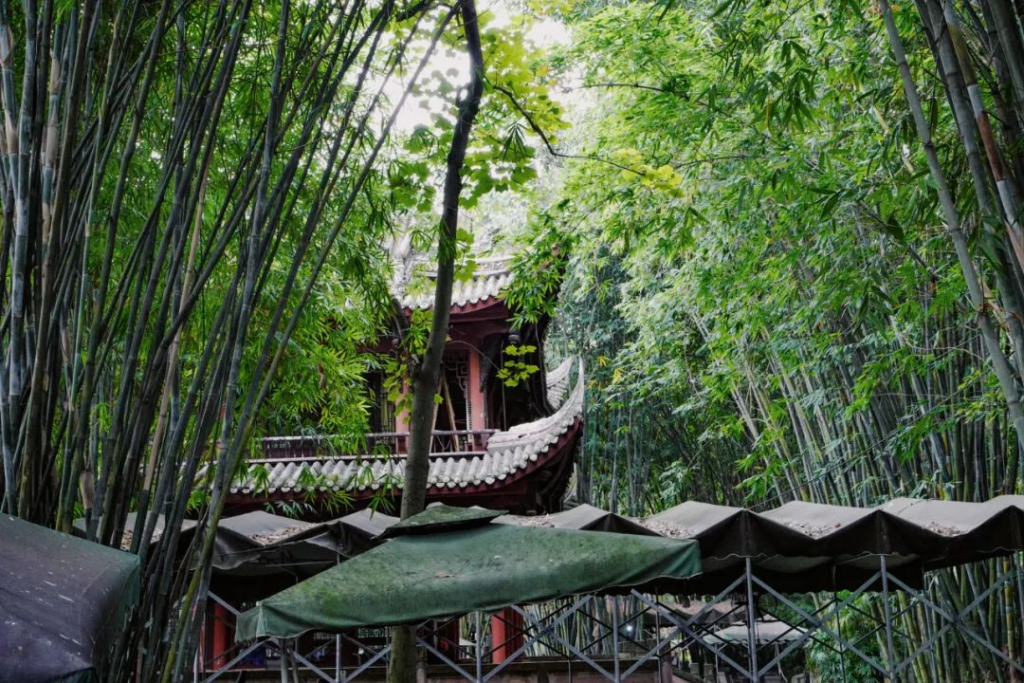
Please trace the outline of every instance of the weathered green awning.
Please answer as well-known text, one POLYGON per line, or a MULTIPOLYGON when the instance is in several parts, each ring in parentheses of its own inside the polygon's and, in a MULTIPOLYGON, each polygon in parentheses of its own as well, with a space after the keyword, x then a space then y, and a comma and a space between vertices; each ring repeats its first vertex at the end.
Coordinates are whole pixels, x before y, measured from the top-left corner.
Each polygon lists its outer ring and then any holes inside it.
MULTIPOLYGON (((637 587, 655 591, 701 572, 698 546, 691 541, 590 531, 524 527, 490 523, 490 516, 467 510, 466 515, 476 517, 476 525, 465 517, 455 520, 450 509, 429 508, 423 515, 433 520, 444 518, 445 524, 416 524, 413 517, 402 526, 420 533, 407 533, 265 600, 239 617, 236 635, 239 642, 262 636, 291 637, 312 630, 336 631, 362 626, 418 623, 428 619, 463 614, 477 610, 492 611, 511 605, 543 601, 566 596, 637 587), (433 533, 422 533, 427 525, 436 529, 433 533)), ((393 526, 388 534, 401 534, 401 530, 393 526)))

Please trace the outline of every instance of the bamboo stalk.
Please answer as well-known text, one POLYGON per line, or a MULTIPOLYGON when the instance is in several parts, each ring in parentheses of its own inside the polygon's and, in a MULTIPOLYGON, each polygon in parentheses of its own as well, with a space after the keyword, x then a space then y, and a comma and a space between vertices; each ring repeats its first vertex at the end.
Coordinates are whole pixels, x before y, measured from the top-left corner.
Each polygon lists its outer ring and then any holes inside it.
MULTIPOLYGON (((889 35, 889 39, 903 83, 905 93, 914 117, 919 137, 925 149, 931 173, 936 183, 944 218, 958 257, 976 313, 977 319, 993 369, 996 374, 1012 420, 1020 441, 1024 440, 1024 412, 1017 387, 1017 381, 1001 347, 998 334, 989 314, 989 305, 983 293, 981 282, 970 255, 966 239, 962 231, 959 216, 931 138, 931 130, 923 111, 916 86, 907 63, 903 45, 887 0, 880 0, 880 6, 889 35)), ((1012 487, 1017 483, 1019 448, 1011 454, 1005 481, 1012 487)))

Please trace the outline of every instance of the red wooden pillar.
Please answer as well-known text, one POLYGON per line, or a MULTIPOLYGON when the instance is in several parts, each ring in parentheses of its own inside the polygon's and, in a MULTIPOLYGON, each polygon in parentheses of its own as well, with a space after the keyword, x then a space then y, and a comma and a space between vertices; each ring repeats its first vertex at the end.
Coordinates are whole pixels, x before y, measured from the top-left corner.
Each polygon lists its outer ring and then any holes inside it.
POLYGON ((491 616, 492 662, 496 664, 504 662, 524 644, 523 626, 524 622, 522 616, 512 608, 506 608, 491 616))
MULTIPOLYGON (((409 424, 410 416, 406 410, 397 410, 395 416, 395 431, 400 434, 408 433, 409 429, 409 424)), ((401 436, 396 439, 395 448, 395 454, 403 454, 407 453, 407 437, 401 436)), ((403 399, 405 398, 410 389, 403 383, 400 390, 403 399)), ((406 402, 402 399, 401 403, 406 402)))
MULTIPOLYGON (((481 354, 472 347, 469 351, 469 370, 467 398, 470 404, 470 410, 471 420, 470 429, 476 432, 484 431, 487 427, 486 407, 486 396, 482 388, 482 369, 481 354)), ((483 450, 485 446, 482 435, 474 435, 472 447, 476 450, 483 450)))
POLYGON ((213 631, 212 660, 214 669, 219 669, 225 665, 229 660, 226 653, 231 646, 230 628, 227 619, 229 614, 225 607, 218 603, 215 603, 213 613, 213 631))

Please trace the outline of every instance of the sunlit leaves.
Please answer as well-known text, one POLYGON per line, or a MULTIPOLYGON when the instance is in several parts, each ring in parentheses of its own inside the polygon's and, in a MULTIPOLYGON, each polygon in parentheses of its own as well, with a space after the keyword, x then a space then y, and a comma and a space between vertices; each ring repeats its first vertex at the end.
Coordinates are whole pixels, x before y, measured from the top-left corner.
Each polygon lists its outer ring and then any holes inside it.
MULTIPOLYGON (((599 114, 581 137, 582 152, 600 152, 615 164, 577 163, 568 168, 560 201, 537 212, 527 242, 570 255, 557 328, 589 362, 592 407, 611 420, 628 404, 647 416, 669 408, 672 428, 720 455, 744 480, 741 493, 751 500, 816 495, 843 480, 836 472, 859 471, 863 476, 840 495, 869 498, 886 487, 871 464, 889 459, 919 468, 924 482, 932 477, 927 455, 935 439, 945 439, 954 420, 986 421, 1002 414, 972 346, 976 342, 963 282, 936 214, 935 197, 903 102, 894 95, 894 74, 880 67, 889 57, 872 8, 859 2, 761 3, 731 0, 711 6, 677 4, 653 18, 648 4, 606 6, 573 24, 575 42, 551 62, 565 75, 581 76, 600 101, 599 114), (939 387, 954 376, 964 385, 943 395, 939 387)), ((661 432, 657 466, 687 487, 701 485, 675 458, 698 458, 661 432)), ((617 438, 591 430, 587 456, 604 462, 600 471, 611 477, 607 460, 636 457, 617 438)), ((930 109, 944 155, 955 129, 941 101, 930 109)), ((512 301, 547 312, 533 283, 513 286, 512 301)), ((993 267, 998 244, 975 241, 976 253, 993 267)), ((543 256, 521 262, 524 274, 543 256)))

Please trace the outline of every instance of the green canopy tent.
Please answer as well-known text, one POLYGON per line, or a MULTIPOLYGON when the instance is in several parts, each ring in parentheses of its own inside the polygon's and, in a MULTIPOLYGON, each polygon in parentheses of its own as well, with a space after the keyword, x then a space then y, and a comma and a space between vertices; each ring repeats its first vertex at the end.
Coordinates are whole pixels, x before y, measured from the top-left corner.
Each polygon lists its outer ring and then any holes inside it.
POLYGON ((661 591, 700 572, 699 547, 692 541, 601 532, 529 527, 490 523, 501 513, 437 506, 389 528, 386 535, 393 540, 262 601, 239 617, 235 640, 244 641, 259 637, 294 637, 312 630, 336 632, 356 627, 413 624, 431 619, 597 592, 624 592, 630 588, 661 591))

